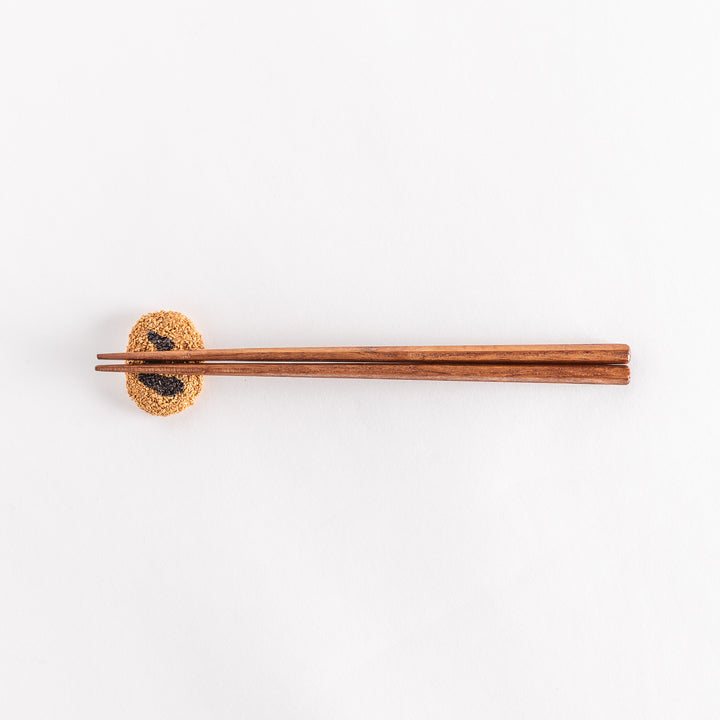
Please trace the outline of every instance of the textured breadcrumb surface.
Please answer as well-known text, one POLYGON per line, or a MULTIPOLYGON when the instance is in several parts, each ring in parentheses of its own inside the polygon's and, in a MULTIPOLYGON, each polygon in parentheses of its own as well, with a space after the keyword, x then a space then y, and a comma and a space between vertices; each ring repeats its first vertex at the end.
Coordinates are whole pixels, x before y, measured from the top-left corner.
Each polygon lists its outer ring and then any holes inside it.
MULTIPOLYGON (((171 349, 182 350, 204 348, 203 340, 190 319, 181 313, 170 311, 159 311, 144 315, 139 319, 130 332, 127 348, 129 352, 157 352, 161 357, 163 350, 171 349)), ((162 395, 159 383, 153 382, 142 381, 137 374, 126 374, 127 391, 139 408, 153 415, 166 416, 181 412, 194 403, 203 386, 203 377, 196 375, 154 376, 159 377, 177 378, 181 383, 165 383, 165 386, 171 386, 182 390, 173 395, 162 395)), ((127 361, 132 364, 138 361, 127 361)))

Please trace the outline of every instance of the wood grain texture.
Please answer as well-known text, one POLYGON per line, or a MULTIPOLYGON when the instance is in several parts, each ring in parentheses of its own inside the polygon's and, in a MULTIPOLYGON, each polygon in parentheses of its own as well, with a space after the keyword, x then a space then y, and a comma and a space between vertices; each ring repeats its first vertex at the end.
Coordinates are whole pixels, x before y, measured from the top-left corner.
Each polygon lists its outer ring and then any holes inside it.
POLYGON ((121 364, 96 366, 96 370, 104 372, 137 373, 152 373, 173 375, 255 376, 426 380, 505 382, 625 385, 629 382, 630 372, 626 365, 571 365, 565 364, 535 365, 479 364, 448 364, 326 363, 248 363, 180 364, 148 363, 133 365, 121 364))
MULTIPOLYGON (((624 344, 556 344, 552 345, 498 345, 342 347, 254 348, 162 351, 162 362, 206 361, 319 362, 444 363, 488 363, 492 364, 519 363, 552 364, 626 364, 630 357, 630 348, 624 344)), ((129 353, 103 353, 96 355, 99 360, 110 360, 160 361, 159 353, 154 351, 129 353)))

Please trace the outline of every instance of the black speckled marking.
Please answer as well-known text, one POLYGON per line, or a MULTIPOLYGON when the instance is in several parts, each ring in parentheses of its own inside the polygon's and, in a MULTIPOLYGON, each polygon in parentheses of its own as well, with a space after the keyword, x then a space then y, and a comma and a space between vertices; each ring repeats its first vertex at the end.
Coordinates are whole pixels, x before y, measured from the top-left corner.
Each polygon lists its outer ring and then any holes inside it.
POLYGON ((138 378, 141 383, 159 394, 159 395, 168 397, 177 395, 183 392, 184 388, 184 384, 180 379, 175 377, 156 374, 143 374, 138 374, 138 378))
POLYGON ((159 335, 159 334, 153 331, 148 331, 147 336, 148 340, 153 344, 158 351, 166 351, 173 350, 175 346, 174 341, 168 337, 159 335))

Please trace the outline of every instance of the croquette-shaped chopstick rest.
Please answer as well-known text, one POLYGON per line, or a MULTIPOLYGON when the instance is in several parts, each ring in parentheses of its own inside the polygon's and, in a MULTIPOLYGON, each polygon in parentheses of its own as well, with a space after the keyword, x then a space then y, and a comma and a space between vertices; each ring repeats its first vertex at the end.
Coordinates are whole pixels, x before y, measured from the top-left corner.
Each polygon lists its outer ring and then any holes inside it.
MULTIPOLYGON (((203 387, 203 376, 182 374, 172 375, 153 373, 150 366, 147 372, 126 374, 127 391, 139 408, 153 415, 166 416, 180 412, 193 404, 203 387)), ((181 313, 168 311, 160 311, 144 315, 137 322, 130 333, 127 348, 127 352, 157 352, 159 361, 163 352, 175 350, 196 350, 204 347, 203 340, 190 319, 181 313)), ((135 364, 139 361, 129 360, 128 364, 135 364)))

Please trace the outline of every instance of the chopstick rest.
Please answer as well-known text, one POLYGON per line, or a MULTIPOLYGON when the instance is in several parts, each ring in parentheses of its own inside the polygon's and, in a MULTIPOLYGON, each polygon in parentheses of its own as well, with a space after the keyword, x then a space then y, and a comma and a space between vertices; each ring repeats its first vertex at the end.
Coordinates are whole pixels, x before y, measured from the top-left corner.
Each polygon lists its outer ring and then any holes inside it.
POLYGON ((160 311, 142 316, 131 330, 126 353, 98 353, 98 359, 124 360, 125 364, 95 366, 97 371, 126 373, 127 392, 140 408, 153 415, 170 415, 188 408, 197 398, 205 375, 440 380, 626 385, 629 381, 629 346, 622 344, 561 345, 367 347, 273 348, 205 349, 202 338, 188 317, 176 312, 160 311))
MULTIPOLYGON (((193 404, 203 387, 203 376, 190 374, 179 370, 171 373, 158 373, 154 367, 146 364, 140 366, 140 360, 128 359, 125 365, 117 366, 126 372, 126 386, 128 394, 140 409, 154 415, 166 416, 181 412, 193 404), (131 369, 137 368, 140 372, 127 372, 131 369)), ((151 352, 154 357, 176 350, 195 350, 204 348, 202 337, 190 319, 178 312, 161 311, 143 315, 131 329, 126 350, 130 353, 151 352)))

